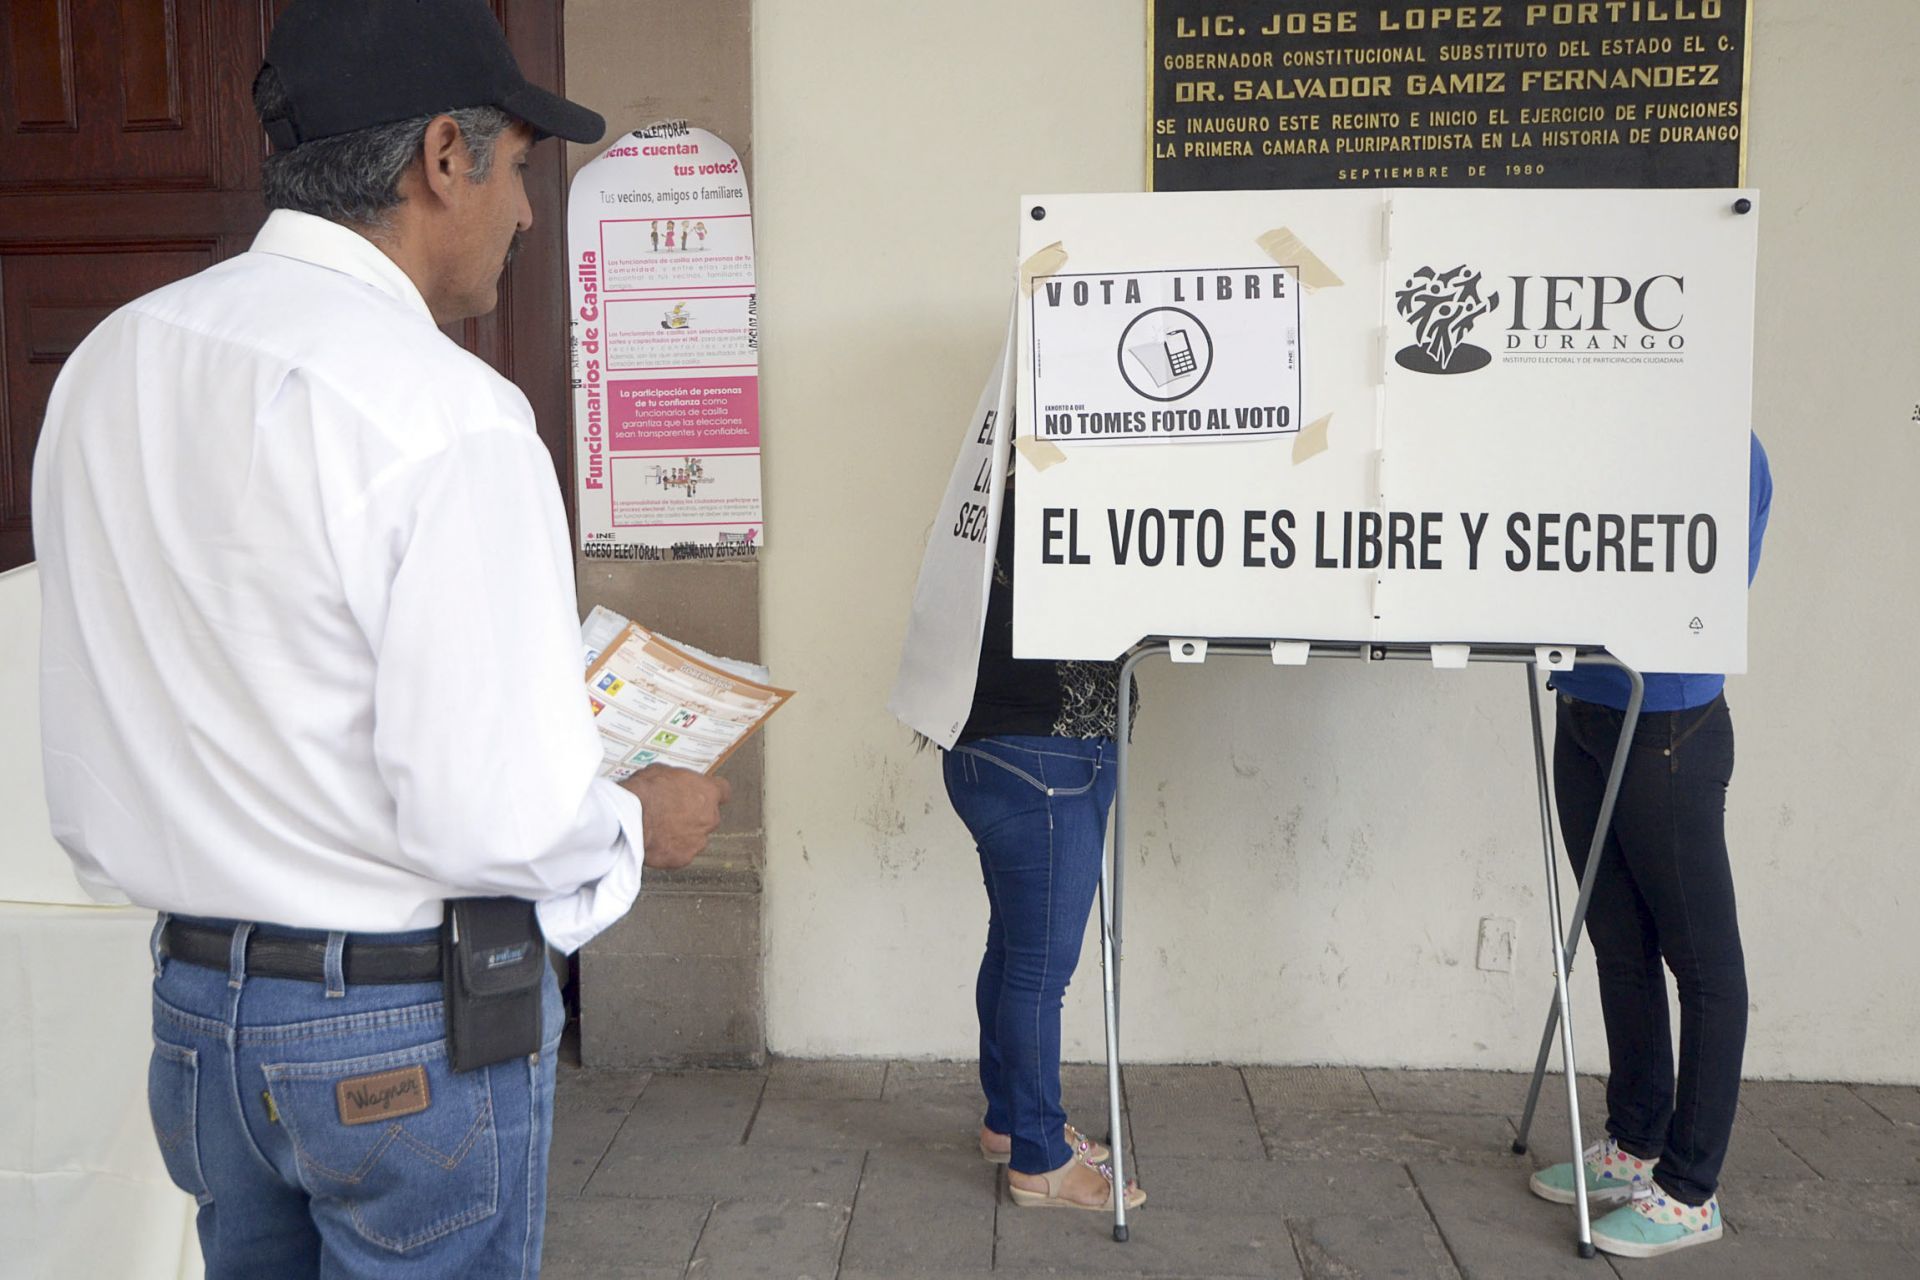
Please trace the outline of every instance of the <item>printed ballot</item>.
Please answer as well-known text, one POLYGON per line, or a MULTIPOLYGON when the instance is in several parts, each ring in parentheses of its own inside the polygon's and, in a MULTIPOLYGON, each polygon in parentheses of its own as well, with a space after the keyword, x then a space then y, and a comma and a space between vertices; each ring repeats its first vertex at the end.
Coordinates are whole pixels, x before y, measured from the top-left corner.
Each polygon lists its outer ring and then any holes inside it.
POLYGON ((791 691, 770 686, 766 668, 716 656, 659 635, 611 610, 596 605, 583 623, 587 693, 603 745, 602 775, 617 782, 650 765, 668 765, 710 774, 793 695, 791 691))

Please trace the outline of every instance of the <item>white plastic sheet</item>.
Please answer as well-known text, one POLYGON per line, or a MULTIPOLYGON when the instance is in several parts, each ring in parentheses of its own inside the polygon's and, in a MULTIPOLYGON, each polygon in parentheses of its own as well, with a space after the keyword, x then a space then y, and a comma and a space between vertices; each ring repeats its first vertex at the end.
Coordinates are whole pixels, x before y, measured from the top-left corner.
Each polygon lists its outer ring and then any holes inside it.
POLYGON ((944 748, 952 748, 968 717, 974 693, 991 575, 1003 504, 1010 435, 1009 417, 1013 380, 1009 365, 1013 332, 1010 324, 1005 343, 963 433, 959 453, 929 534, 889 710, 904 723, 944 748))
POLYGON ((73 1280, 82 1277, 161 1280, 202 1275, 192 1200, 168 1181, 150 1127, 144 1090, 151 1035, 149 936, 155 916, 145 909, 90 906, 49 834, 39 766, 37 699, 38 584, 32 565, 0 575, 0 1028, 0 1244, 0 1274, 11 1280, 73 1280))

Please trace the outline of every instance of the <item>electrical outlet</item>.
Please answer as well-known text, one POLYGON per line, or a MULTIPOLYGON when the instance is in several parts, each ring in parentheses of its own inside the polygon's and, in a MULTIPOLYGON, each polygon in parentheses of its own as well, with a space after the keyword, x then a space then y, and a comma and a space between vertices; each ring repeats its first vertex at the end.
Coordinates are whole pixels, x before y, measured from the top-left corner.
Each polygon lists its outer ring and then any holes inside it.
POLYGON ((1483 971, 1508 973, 1512 972, 1515 922, 1508 918, 1486 917, 1479 921, 1476 967, 1483 971))

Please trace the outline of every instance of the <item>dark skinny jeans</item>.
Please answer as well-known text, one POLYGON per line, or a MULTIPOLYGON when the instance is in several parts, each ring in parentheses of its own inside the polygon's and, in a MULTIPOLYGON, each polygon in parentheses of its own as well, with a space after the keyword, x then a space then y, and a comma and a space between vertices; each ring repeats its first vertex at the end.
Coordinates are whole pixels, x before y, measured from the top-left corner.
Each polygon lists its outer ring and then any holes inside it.
POLYGON ((980 1079, 986 1102, 984 1127, 1012 1137, 1011 1168, 1015 1172, 1038 1175, 1061 1167, 1074 1156, 1063 1135, 1066 1118, 1060 1095, 1061 1015, 1063 996, 1078 962, 1100 876, 1107 820, 1117 780, 1111 740, 998 734, 963 743, 944 755, 944 777, 952 805, 977 842, 990 909, 986 943, 975 985, 980 1031, 980 1079))
MULTIPOLYGON (((1748 992, 1725 830, 1725 801, 1734 761, 1734 734, 1723 695, 1700 708, 1644 714, 1639 721, 1585 927, 1595 958, 1611 1063, 1607 1093, 1608 1133, 1632 1155, 1659 1158, 1654 1181, 1682 1203, 1700 1205, 1714 1194, 1735 1119, 1747 1025, 1748 992), (1664 963, 1675 974, 1681 1012, 1678 1074, 1673 1063, 1664 963)), ((1576 874, 1583 874, 1624 713, 1563 695, 1558 698, 1553 770, 1562 831, 1576 874)))

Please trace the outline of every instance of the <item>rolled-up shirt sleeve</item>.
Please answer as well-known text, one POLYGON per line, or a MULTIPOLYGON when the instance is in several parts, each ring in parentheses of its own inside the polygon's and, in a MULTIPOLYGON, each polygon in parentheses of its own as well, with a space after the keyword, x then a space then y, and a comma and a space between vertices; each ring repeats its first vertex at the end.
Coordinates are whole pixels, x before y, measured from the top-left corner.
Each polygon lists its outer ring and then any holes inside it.
POLYGON ((348 558, 370 578, 354 596, 376 658, 374 755, 395 804, 399 860, 410 868, 476 896, 512 896, 535 900, 550 944, 571 952, 623 915, 639 892, 643 818, 636 796, 597 775, 602 753, 585 692, 568 535, 548 456, 531 429, 512 421, 463 433, 432 456, 397 464, 353 524, 369 533, 369 544, 348 558))

